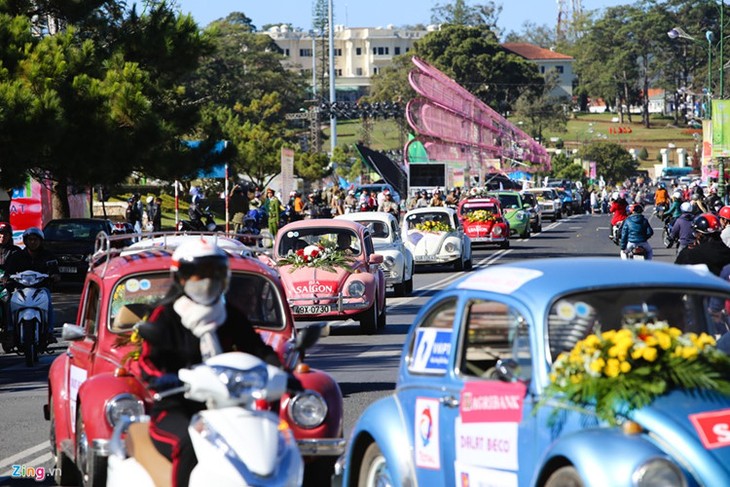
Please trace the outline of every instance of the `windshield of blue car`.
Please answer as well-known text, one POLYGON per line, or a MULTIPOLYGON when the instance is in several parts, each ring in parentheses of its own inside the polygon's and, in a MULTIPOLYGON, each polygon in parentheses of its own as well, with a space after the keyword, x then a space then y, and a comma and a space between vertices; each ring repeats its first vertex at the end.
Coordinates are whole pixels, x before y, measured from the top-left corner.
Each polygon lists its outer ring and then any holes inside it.
POLYGON ((575 294, 563 297, 554 302, 549 311, 547 324, 550 355, 554 361, 560 353, 568 352, 581 340, 585 339, 588 335, 640 324, 666 324, 671 327, 678 328, 683 333, 708 334, 719 340, 718 347, 727 353, 730 349, 725 344, 726 340, 730 342, 730 321, 727 316, 726 305, 730 310, 730 295, 715 294, 700 290, 656 288, 606 289, 575 294))
POLYGON ((362 250, 359 236, 352 230, 348 228, 312 227, 303 227, 287 232, 280 240, 277 251, 279 256, 285 256, 290 252, 296 252, 304 249, 309 246, 333 246, 336 250, 345 251, 354 256, 361 254, 362 250))
MULTIPOLYGON (((256 328, 281 330, 285 324, 283 309, 279 291, 273 283, 261 275, 233 271, 226 298, 229 303, 239 309, 256 328)), ((173 283, 169 272, 152 273, 131 275, 119 281, 114 287, 109 308, 109 328, 112 332, 119 333, 129 331, 134 323, 119 323, 117 317, 124 306, 137 309, 143 309, 149 313, 165 296, 173 283)))

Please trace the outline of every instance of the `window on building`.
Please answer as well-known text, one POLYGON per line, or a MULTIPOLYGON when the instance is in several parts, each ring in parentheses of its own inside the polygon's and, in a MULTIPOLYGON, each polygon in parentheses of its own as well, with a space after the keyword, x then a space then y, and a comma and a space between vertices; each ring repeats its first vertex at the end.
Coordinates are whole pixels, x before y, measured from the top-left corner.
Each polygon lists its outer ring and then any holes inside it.
POLYGON ((287 57, 291 56, 290 55, 290 49, 288 48, 287 47, 284 51, 284 55, 287 57))
POLYGON ((337 48, 335 49, 334 50, 334 55, 337 56, 342 56, 342 50, 341 48, 337 48))
POLYGON ((373 54, 373 55, 377 55, 377 48, 375 47, 372 48, 373 54))
POLYGON ((363 69, 359 67, 357 68, 356 69, 356 75, 358 76, 362 76, 363 74, 363 69))
POLYGON ((312 49, 310 48, 306 48, 304 49, 300 49, 300 57, 312 57, 312 49))
POLYGON ((543 74, 545 73, 545 66, 540 66, 540 73, 543 74))
POLYGON ((555 67, 555 68, 558 73, 563 74, 564 72, 564 67, 560 65, 558 66, 555 67))
POLYGON ((388 55, 389 53, 389 48, 387 47, 376 47, 378 48, 373 48, 374 52, 374 54, 381 55, 388 55))
POLYGON ((405 50, 406 53, 410 51, 410 47, 406 47, 405 50))
POLYGON ((356 49, 356 55, 362 55, 362 48, 358 47, 356 49))
POLYGON ((380 72, 379 71, 378 67, 373 67, 373 74, 376 75, 380 72))
POLYGON ((394 54, 396 55, 400 55, 401 53, 401 48, 397 46, 395 47, 394 48, 394 54))
POLYGON ((337 69, 336 68, 335 73, 337 77, 341 77, 342 75, 342 69, 337 69))

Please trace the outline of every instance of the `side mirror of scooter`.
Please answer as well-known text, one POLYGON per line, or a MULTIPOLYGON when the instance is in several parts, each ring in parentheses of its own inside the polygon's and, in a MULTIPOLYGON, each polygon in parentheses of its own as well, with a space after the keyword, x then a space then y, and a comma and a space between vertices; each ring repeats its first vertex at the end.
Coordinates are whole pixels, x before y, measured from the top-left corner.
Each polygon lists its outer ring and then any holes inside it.
POLYGON ((295 350, 302 351, 314 345, 318 340, 321 335, 321 326, 316 325, 312 325, 306 327, 299 330, 298 331, 295 344, 295 350))
POLYGON ((84 327, 77 325, 69 323, 65 323, 62 328, 62 339, 66 341, 77 341, 83 339, 85 336, 85 332, 84 327))

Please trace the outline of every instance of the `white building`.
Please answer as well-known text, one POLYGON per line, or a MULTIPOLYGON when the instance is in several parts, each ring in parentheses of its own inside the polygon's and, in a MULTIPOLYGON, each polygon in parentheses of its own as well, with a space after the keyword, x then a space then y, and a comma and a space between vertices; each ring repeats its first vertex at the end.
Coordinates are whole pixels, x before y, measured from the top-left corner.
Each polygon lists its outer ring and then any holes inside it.
POLYGON ((575 76, 573 72, 572 65, 575 59, 570 56, 563 54, 528 43, 503 43, 502 47, 512 52, 537 65, 540 72, 543 76, 551 70, 553 70, 558 73, 558 84, 551 94, 556 97, 572 99, 572 89, 575 76))
MULTIPOLYGON (((369 92, 371 77, 392 63, 394 57, 410 51, 416 41, 438 27, 431 26, 426 30, 407 30, 389 25, 385 27, 365 28, 347 27, 337 24, 334 35, 335 72, 337 96, 337 100, 354 101, 369 92)), ((285 25, 272 27, 264 33, 271 37, 282 51, 286 59, 285 64, 288 68, 311 73, 313 62, 318 63, 322 56, 322 52, 314 52, 322 47, 321 37, 315 44, 311 33, 298 30, 291 30, 285 25)))

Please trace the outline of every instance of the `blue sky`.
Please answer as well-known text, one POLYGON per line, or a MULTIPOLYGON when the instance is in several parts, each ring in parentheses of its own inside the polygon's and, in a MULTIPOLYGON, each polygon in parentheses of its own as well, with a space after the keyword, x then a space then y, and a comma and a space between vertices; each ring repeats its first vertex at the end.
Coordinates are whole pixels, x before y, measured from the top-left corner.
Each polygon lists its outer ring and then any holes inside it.
MULTIPOLYGON (((311 25, 312 0, 177 0, 183 12, 191 14, 202 27, 213 21, 224 17, 233 11, 241 11, 253 20, 254 25, 258 27, 273 23, 289 23, 307 30, 311 25)), ((389 24, 400 25, 421 23, 429 24, 431 15, 431 9, 434 5, 448 3, 448 0, 333 0, 335 23, 355 27, 370 27, 385 26, 389 24)), ((557 17, 557 0, 496 0, 504 6, 498 24, 505 32, 522 30, 522 25, 526 20, 539 25, 546 24, 554 28, 557 17)), ((582 0, 583 11, 596 10, 612 6, 633 3, 629 0, 582 0)), ((479 0, 472 0, 467 3, 471 5, 487 2, 479 0)), ((570 5, 572 0, 565 0, 570 5)))

